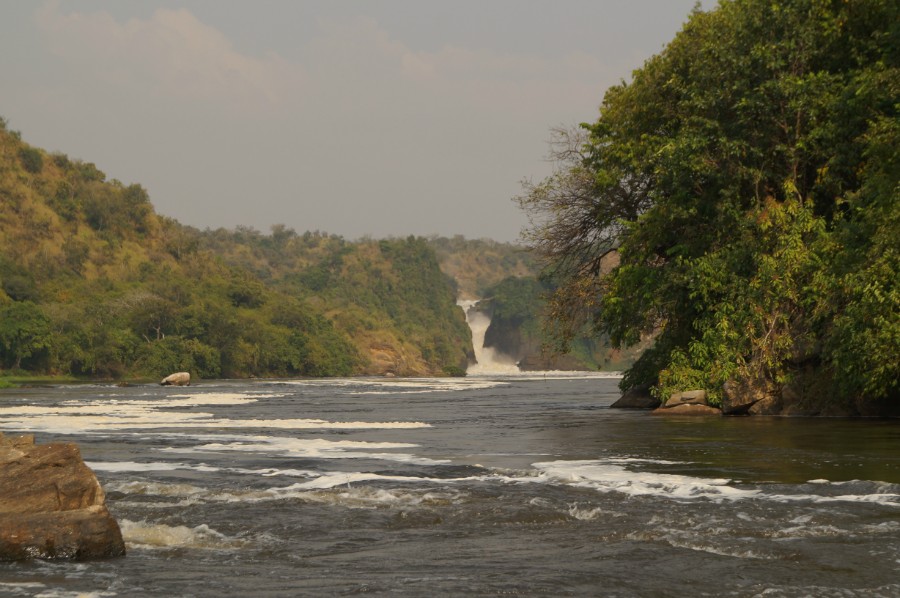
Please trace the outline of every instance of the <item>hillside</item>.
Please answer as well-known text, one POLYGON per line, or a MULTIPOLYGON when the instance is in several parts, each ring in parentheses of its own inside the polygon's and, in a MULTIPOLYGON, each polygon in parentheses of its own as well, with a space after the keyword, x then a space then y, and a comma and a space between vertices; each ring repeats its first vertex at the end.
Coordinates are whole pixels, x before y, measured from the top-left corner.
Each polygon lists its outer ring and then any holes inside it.
POLYGON ((269 236, 251 230, 199 231, 156 213, 144 188, 109 179, 94 165, 29 146, 0 120, 0 370, 96 378, 157 377, 175 370, 188 370, 200 377, 292 376, 331 376, 359 374, 437 375, 465 368, 472 341, 460 310, 456 308, 453 282, 440 272, 434 252, 423 239, 352 242, 318 233, 299 234, 277 225, 269 236))
POLYGON ((459 299, 474 300, 486 297, 492 287, 508 277, 536 277, 540 269, 532 253, 523 246, 486 239, 468 239, 458 235, 451 238, 441 237, 431 237, 428 241, 436 253, 442 270, 457 282, 459 299))

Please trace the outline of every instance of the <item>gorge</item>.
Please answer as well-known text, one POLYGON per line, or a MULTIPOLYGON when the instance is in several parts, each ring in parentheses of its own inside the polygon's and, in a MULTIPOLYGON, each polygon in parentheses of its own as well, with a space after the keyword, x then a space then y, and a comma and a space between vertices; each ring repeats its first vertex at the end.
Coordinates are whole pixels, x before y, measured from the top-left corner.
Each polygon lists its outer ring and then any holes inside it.
POLYGON ((467 371, 468 375, 503 374, 518 374, 520 370, 514 359, 493 347, 485 346, 485 337, 491 323, 491 317, 486 313, 477 308, 478 300, 460 300, 458 304, 466 314, 466 321, 472 332, 472 341, 475 359, 475 363, 469 365, 467 371))

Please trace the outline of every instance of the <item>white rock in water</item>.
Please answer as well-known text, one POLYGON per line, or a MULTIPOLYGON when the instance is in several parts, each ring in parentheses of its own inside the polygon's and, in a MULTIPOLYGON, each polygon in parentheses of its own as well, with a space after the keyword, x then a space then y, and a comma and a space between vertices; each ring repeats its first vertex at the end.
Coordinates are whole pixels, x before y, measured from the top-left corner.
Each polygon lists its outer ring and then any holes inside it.
POLYGON ((190 373, 186 372, 178 372, 170 375, 166 377, 161 381, 161 385, 165 385, 186 386, 190 385, 190 373))

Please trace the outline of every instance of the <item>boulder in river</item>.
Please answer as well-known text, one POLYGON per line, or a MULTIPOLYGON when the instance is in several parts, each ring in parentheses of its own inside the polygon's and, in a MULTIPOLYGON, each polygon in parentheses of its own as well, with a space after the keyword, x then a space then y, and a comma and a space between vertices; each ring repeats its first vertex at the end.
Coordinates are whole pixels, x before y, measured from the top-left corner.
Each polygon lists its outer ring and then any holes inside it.
POLYGON ((685 391, 673 393, 670 398, 666 401, 665 408, 671 408, 680 405, 692 404, 701 405, 707 405, 707 394, 705 390, 688 390, 690 391, 685 391))
POLYGON ((106 507, 104 493, 93 471, 85 465, 76 445, 69 443, 35 444, 32 435, 9 438, 0 433, 0 561, 34 558, 63 558, 84 559, 123 556, 125 547, 119 526, 106 507))
POLYGON ((190 373, 186 372, 177 372, 163 378, 160 384, 165 386, 169 385, 180 386, 190 386, 190 373))
MULTIPOLYGON (((774 394, 770 383, 764 377, 760 376, 756 378, 734 378, 726 381, 723 387, 722 408, 723 413, 727 415, 744 415, 750 413, 755 404, 762 402, 766 405, 770 405, 774 394)), ((759 414, 760 409, 756 409, 753 413, 759 414)))

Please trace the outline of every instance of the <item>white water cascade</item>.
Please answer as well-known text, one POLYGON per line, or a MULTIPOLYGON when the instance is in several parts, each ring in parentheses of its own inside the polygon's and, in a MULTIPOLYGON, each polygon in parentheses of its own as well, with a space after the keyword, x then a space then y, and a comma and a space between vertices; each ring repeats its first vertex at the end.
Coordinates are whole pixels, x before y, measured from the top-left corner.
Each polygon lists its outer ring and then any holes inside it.
POLYGON ((484 313, 474 308, 478 300, 460 300, 457 304, 464 310, 467 322, 471 330, 476 363, 467 368, 467 375, 508 375, 520 373, 520 369, 511 357, 503 354, 490 347, 484 347, 485 335, 491 321, 490 317, 484 313))

